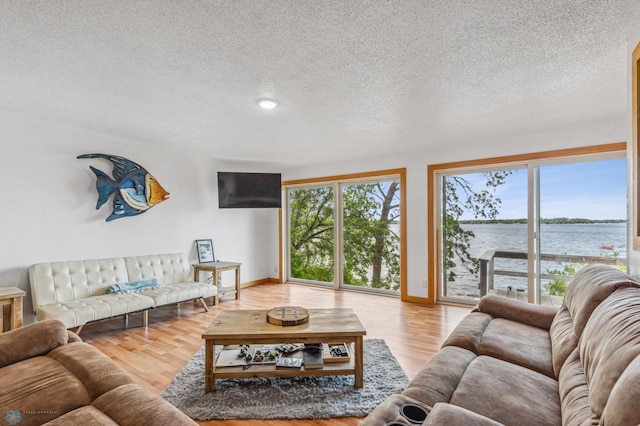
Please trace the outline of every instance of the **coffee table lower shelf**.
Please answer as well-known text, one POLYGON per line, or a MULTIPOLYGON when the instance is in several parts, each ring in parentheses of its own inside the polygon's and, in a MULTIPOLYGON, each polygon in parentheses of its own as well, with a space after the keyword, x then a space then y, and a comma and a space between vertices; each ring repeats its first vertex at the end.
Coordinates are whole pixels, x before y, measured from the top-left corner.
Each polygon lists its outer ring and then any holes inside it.
MULTIPOLYGON (((215 346, 214 341, 208 339, 205 343, 205 393, 215 391, 215 379, 235 378, 239 379, 246 378, 291 377, 334 376, 351 375, 355 377, 354 384, 356 388, 363 388, 362 342, 362 337, 357 337, 351 342, 346 342, 351 348, 352 358, 349 362, 339 363, 325 363, 323 368, 304 369, 304 367, 296 368, 277 369, 274 364, 251 364, 249 368, 245 369, 241 366, 233 366, 215 367, 215 346)), ((257 345, 251 345, 250 353, 264 345, 264 343, 257 345)))

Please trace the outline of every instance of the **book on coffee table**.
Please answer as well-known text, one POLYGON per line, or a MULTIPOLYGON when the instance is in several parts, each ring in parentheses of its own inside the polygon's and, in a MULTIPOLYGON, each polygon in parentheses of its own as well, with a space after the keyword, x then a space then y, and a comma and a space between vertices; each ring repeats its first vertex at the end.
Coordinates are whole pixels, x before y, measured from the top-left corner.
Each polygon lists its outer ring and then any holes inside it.
POLYGON ((216 367, 221 367, 242 366, 247 364, 246 360, 244 356, 241 356, 241 349, 223 349, 219 354, 217 358, 215 363, 216 367))
POLYGON ((296 369, 300 369, 303 363, 303 359, 299 357, 284 357, 284 356, 279 358, 276 364, 276 369, 289 369, 293 368, 296 369))
POLYGON ((324 367, 323 355, 321 350, 315 352, 304 351, 303 355, 303 363, 305 369, 320 369, 324 367))

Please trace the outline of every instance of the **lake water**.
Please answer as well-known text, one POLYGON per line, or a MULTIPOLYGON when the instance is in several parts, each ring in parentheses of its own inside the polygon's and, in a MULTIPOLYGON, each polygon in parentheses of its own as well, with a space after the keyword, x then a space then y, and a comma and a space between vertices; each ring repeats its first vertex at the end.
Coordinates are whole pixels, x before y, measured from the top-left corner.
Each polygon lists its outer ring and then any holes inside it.
MULTIPOLYGON (((559 254, 601 256, 612 256, 615 252, 619 258, 626 258, 627 223, 598 223, 596 224, 541 224, 541 251, 545 254, 559 254), (599 247, 604 246, 613 246, 614 250, 604 250, 599 247)), ((462 224, 463 229, 472 231, 476 234, 471 244, 470 252, 473 257, 480 257, 486 250, 515 251, 527 252, 527 224, 462 224)), ((463 268, 457 267, 455 270, 458 275, 455 282, 448 283, 448 295, 465 295, 478 294, 478 277, 465 272, 463 268)), ((527 260, 503 259, 495 258, 495 269, 509 270, 527 272, 527 260)), ((499 288, 505 288, 511 286, 518 288, 527 288, 526 278, 495 276, 494 287, 499 288)), ((545 272, 550 269, 562 269, 561 265, 556 262, 542 262, 542 271, 545 272)))

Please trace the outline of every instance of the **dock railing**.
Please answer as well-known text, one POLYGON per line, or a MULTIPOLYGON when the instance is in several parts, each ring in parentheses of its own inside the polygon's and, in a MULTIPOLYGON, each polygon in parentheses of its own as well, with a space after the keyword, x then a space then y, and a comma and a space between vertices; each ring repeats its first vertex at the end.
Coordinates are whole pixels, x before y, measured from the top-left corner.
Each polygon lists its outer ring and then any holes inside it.
MULTIPOLYGON (((494 278, 496 275, 513 277, 527 277, 529 273, 525 272, 507 270, 495 269, 495 258, 528 260, 528 252, 488 250, 478 259, 480 263, 480 273, 479 288, 481 297, 488 294, 489 290, 494 289, 494 278)), ((540 261, 548 261, 562 263, 600 263, 614 265, 626 265, 627 259, 618 257, 557 254, 543 254, 540 254, 540 261)), ((561 280, 568 281, 572 279, 572 276, 551 274, 544 273, 540 275, 542 279, 561 280)))

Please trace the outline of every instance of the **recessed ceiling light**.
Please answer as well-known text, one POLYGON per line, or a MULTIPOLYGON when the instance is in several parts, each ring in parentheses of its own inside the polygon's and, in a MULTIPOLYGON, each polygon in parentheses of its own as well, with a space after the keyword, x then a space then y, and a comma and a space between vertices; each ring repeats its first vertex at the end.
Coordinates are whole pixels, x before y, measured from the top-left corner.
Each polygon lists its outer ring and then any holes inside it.
POLYGON ((278 104, 278 102, 272 99, 260 99, 258 102, 259 106, 265 109, 271 109, 275 108, 278 104))

